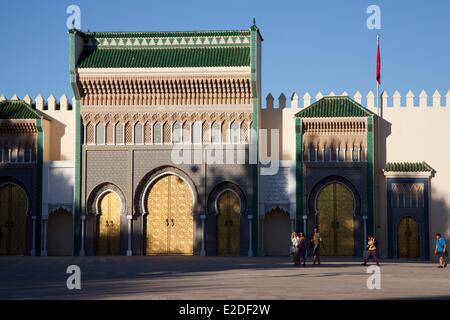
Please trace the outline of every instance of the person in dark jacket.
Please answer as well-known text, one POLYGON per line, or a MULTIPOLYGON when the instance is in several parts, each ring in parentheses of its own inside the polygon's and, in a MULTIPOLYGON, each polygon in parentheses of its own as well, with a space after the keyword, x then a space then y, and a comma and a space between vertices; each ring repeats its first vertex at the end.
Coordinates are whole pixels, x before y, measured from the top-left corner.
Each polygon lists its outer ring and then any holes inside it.
POLYGON ((300 262, 301 264, 303 260, 303 264, 301 265, 305 266, 306 264, 306 254, 307 250, 306 239, 302 231, 301 233, 300 231, 299 236, 298 247, 298 251, 300 262))
POLYGON ((377 265, 379 265, 379 260, 377 254, 377 245, 378 245, 377 241, 374 236, 369 235, 368 237, 367 248, 366 257, 365 255, 364 261, 362 265, 366 266, 369 259, 372 257, 375 259, 377 265))

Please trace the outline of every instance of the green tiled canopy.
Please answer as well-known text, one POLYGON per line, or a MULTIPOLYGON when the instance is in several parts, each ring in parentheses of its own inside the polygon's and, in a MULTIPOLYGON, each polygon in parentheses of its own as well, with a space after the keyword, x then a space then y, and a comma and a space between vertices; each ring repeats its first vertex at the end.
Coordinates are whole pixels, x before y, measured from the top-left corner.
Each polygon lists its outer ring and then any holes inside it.
POLYGON ((85 50, 82 55, 78 63, 78 68, 154 68, 171 67, 175 68, 188 67, 213 67, 250 66, 250 47, 194 47, 192 48, 102 48, 92 50, 85 50))
POLYGON ((385 172, 430 172, 434 170, 425 162, 389 162, 391 163, 387 163, 384 169, 385 172))
POLYGON ((296 117, 307 118, 312 118, 355 117, 364 117, 371 116, 374 114, 365 108, 357 102, 346 96, 327 96, 322 98, 296 114, 296 117))
POLYGON ((45 118, 44 114, 41 111, 33 109, 30 105, 23 101, 17 100, 6 100, 0 102, 0 119, 38 119, 45 118))

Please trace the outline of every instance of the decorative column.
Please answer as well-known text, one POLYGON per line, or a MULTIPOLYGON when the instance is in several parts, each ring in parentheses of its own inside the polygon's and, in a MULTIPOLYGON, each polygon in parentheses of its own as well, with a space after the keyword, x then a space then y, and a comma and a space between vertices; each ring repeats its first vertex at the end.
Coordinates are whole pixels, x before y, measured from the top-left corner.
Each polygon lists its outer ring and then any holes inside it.
POLYGON ((127 215, 128 227, 128 246, 126 254, 128 256, 132 256, 132 220, 133 216, 131 215, 127 215))
POLYGON ((306 236, 307 226, 307 215, 303 215, 302 217, 303 223, 303 233, 306 238, 307 234, 306 236))
POLYGON ((80 216, 81 224, 81 246, 79 254, 81 256, 85 256, 85 223, 86 217, 87 216, 84 215, 80 216))
MULTIPOLYGON (((302 215, 303 227, 303 229, 302 229, 305 239, 308 239, 307 232, 306 234, 307 230, 307 215, 302 215)), ((309 250, 307 250, 306 253, 307 257, 309 254, 309 250)), ((308 242, 310 240, 306 240, 308 244, 308 242)))
POLYGON ((258 252, 258 256, 263 256, 265 255, 264 250, 264 216, 261 216, 260 219, 260 248, 258 252))
POLYGON ((201 242, 201 247, 200 256, 206 256, 205 245, 205 231, 206 233, 205 227, 205 223, 206 215, 204 214, 200 216, 202 224, 201 242))
POLYGON ((41 256, 47 256, 47 245, 48 221, 48 217, 42 217, 42 245, 41 256))
POLYGON ((36 249, 35 245, 36 237, 36 216, 32 216, 32 246, 30 254, 31 256, 35 256, 36 254, 36 249))
POLYGON ((366 244, 367 238, 367 221, 368 217, 366 215, 364 216, 363 217, 363 255, 365 255, 367 250, 366 244))
POLYGON ((253 256, 252 243, 252 225, 253 215, 248 215, 249 227, 249 247, 248 245, 249 250, 248 251, 248 255, 249 257, 253 256))

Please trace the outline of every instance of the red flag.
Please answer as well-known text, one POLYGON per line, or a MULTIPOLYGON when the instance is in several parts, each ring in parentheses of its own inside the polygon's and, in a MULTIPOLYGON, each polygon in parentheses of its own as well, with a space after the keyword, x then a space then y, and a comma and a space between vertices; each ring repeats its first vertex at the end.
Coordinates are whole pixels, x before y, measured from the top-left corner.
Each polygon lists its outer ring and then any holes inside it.
POLYGON ((376 79, 379 86, 381 82, 381 71, 380 73, 381 65, 380 50, 379 35, 377 38, 377 55, 376 72, 376 79))

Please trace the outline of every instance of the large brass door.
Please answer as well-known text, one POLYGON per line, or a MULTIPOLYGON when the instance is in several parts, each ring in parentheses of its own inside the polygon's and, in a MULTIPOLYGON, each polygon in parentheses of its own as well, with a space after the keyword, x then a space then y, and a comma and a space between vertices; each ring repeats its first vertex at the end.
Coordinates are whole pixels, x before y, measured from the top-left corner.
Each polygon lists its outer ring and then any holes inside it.
POLYGON ((107 192, 99 199, 99 211, 97 228, 98 226, 97 249, 97 255, 119 255, 120 251, 120 217, 121 201, 115 192, 107 192))
POLYGON ((321 236, 323 240, 321 251, 323 255, 340 256, 354 256, 354 230, 353 207, 353 195, 344 185, 335 182, 327 185, 321 190, 317 198, 317 219, 321 236))
POLYGON ((240 205, 239 200, 233 192, 229 191, 226 191, 221 194, 217 202, 218 211, 217 222, 217 247, 218 255, 240 255, 240 205))
POLYGON ((397 232, 398 239, 397 243, 398 249, 398 254, 399 258, 420 258, 420 248, 419 227, 417 223, 413 218, 408 216, 401 219, 398 225, 397 232))
POLYGON ((0 188, 0 255, 21 255, 25 254, 26 242, 26 220, 27 200, 27 196, 21 189, 16 186, 11 184, 7 184, 0 188))
POLYGON ((148 255, 165 254, 180 254, 189 255, 193 254, 193 222, 192 207, 193 203, 192 194, 188 185, 184 180, 174 175, 168 175, 159 179, 153 186, 148 194, 147 203, 146 236, 146 252, 148 255))

